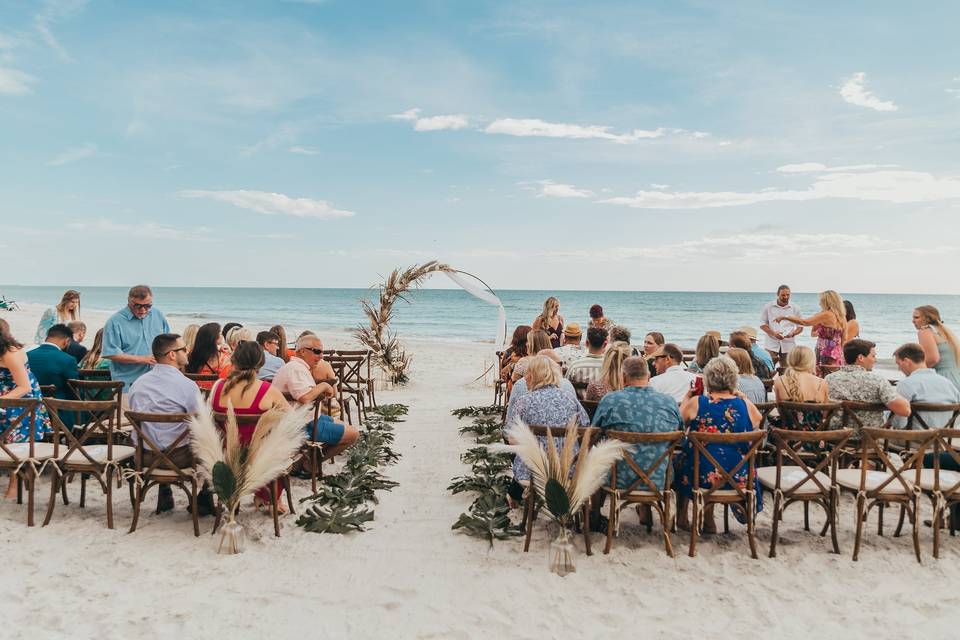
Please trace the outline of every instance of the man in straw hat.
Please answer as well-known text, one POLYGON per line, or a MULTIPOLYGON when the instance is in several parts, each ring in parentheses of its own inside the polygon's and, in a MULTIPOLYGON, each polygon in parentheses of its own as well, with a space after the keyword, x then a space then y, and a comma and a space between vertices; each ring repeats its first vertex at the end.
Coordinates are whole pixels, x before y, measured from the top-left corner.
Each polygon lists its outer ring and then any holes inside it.
POLYGON ((564 329, 561 346, 553 350, 558 357, 564 366, 582 357, 584 353, 581 343, 582 335, 582 331, 578 323, 569 323, 564 329))

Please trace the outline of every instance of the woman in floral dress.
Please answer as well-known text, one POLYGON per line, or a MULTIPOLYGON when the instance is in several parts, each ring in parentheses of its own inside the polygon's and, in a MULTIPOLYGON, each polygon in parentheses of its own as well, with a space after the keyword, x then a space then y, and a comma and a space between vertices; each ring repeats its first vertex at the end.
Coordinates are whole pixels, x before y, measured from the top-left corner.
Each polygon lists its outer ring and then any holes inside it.
MULTIPOLYGON (((15 340, 10 334, 9 326, 5 320, 0 319, 0 399, 13 399, 42 398, 37 380, 30 371, 22 344, 15 340)), ((41 404, 32 422, 26 420, 10 431, 11 426, 23 412, 21 408, 0 408, 0 434, 4 434, 5 444, 29 441, 31 428, 36 440, 40 440, 50 429, 50 422, 45 407, 41 404)), ((16 497, 16 483, 12 474, 6 492, 6 498, 16 497)))
MULTIPOLYGON (((760 424, 762 417, 758 409, 741 392, 737 391, 739 370, 735 362, 727 356, 720 356, 710 361, 704 369, 703 374, 705 393, 699 396, 692 390, 681 405, 680 412, 690 430, 706 433, 734 433, 752 431, 760 424)), ((678 511, 678 526, 688 529, 687 502, 693 497, 694 481, 694 447, 688 440, 678 456, 676 482, 680 500, 678 511)), ((709 444, 704 448, 729 472, 738 464, 749 449, 749 444, 724 445, 720 444, 709 444)), ((725 483, 724 478, 707 458, 701 454, 699 465, 699 485, 705 489, 725 483)), ((704 517, 704 533, 716 532, 712 505, 708 505, 704 517)), ((748 468, 745 464, 732 476, 742 489, 747 479, 748 468)), ((762 509, 761 490, 755 478, 755 487, 757 511, 762 509)), ((741 519, 743 515, 734 510, 734 515, 741 519)))
POLYGON ((812 334, 817 337, 816 352, 819 373, 823 375, 822 366, 835 367, 844 366, 843 346, 846 329, 846 311, 841 297, 836 291, 828 290, 820 293, 819 300, 821 311, 809 318, 805 319, 794 316, 786 316, 782 319, 798 325, 813 327, 812 334))

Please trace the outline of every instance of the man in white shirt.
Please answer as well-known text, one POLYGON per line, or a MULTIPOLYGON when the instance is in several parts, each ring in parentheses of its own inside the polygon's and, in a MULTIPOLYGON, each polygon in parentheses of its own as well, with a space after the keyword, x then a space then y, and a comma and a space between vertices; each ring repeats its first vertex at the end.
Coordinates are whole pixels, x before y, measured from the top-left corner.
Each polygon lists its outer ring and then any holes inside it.
POLYGON ((683 355, 681 349, 674 344, 669 343, 664 345, 653 355, 654 365, 658 374, 649 381, 649 386, 655 390, 673 397, 678 404, 683 401, 690 389, 692 384, 696 379, 696 375, 686 370, 682 364, 683 355))
POLYGON ((556 355, 560 360, 561 364, 565 366, 584 356, 585 352, 581 346, 582 332, 579 323, 569 323, 564 329, 562 346, 553 350, 556 355))
POLYGON ((795 347, 795 337, 801 333, 804 328, 782 319, 786 316, 801 316, 799 308, 790 302, 791 290, 785 283, 778 288, 776 300, 765 305, 761 316, 761 330, 766 334, 765 347, 775 364, 779 362, 780 366, 785 366, 787 354, 795 347))
POLYGON ((574 386, 577 390, 578 399, 582 400, 585 396, 587 384, 600 377, 605 348, 607 344, 608 334, 606 329, 591 327, 587 333, 587 354, 583 357, 572 362, 568 367, 566 377, 574 386))

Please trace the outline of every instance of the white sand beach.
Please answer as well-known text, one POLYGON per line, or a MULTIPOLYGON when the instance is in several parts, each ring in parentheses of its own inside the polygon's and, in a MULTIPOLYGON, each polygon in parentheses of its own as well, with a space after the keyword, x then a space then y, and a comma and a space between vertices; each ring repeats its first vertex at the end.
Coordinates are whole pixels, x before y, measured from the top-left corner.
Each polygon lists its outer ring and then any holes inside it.
MULTIPOLYGON (((852 561, 854 511, 851 498, 843 498, 840 516, 841 555, 830 554, 828 540, 817 535, 823 514, 811 509, 815 532, 803 532, 801 507, 787 512, 776 559, 766 557, 771 534, 770 501, 760 516, 758 530, 759 559, 751 560, 745 531, 740 524, 699 544, 697 558, 686 556, 687 534, 674 534, 677 559, 666 557, 658 529, 647 535, 630 512, 610 555, 602 555, 601 535, 595 535, 594 556, 587 557, 578 536, 577 572, 562 579, 547 571, 547 551, 552 529, 540 518, 529 553, 522 553, 522 537, 496 543, 492 549, 482 540, 451 531, 451 525, 472 501, 468 495, 451 496, 446 488, 451 478, 469 470, 458 457, 473 441, 456 433, 461 424, 449 411, 467 405, 490 404, 492 388, 472 382, 492 357, 488 346, 408 340, 414 359, 410 384, 398 390, 378 392, 378 401, 409 404, 407 420, 397 425, 396 449, 404 457, 385 472, 400 486, 382 495, 369 531, 347 535, 307 534, 286 515, 280 539, 273 536, 271 520, 244 503, 241 519, 256 537, 241 556, 217 556, 211 535, 212 518, 201 519, 201 537, 194 538, 182 494, 173 512, 154 516, 155 492, 148 496, 137 532, 127 534, 132 511, 124 489, 115 496, 116 530, 107 530, 103 497, 93 484, 85 510, 78 507, 79 481, 69 486, 71 505, 58 504, 50 526, 27 528, 25 507, 7 501, 0 506, 0 534, 5 552, 0 574, 0 612, 4 638, 382 638, 590 638, 626 634, 657 638, 732 637, 735 632, 781 638, 956 637, 956 612, 960 606, 960 538, 945 538, 939 561, 932 557, 932 531, 922 527, 923 564, 916 563, 909 536, 892 537, 895 514, 887 513, 886 536, 878 537, 873 512, 859 562, 852 561)), ((21 341, 32 337, 41 309, 33 306, 4 315, 21 341)), ((46 477, 37 489, 41 519, 50 488, 46 477)), ((105 317, 85 312, 91 338, 105 317)), ((349 346, 346 335, 326 335, 326 346, 349 346)), ((308 482, 295 480, 294 497, 308 495, 308 482)))

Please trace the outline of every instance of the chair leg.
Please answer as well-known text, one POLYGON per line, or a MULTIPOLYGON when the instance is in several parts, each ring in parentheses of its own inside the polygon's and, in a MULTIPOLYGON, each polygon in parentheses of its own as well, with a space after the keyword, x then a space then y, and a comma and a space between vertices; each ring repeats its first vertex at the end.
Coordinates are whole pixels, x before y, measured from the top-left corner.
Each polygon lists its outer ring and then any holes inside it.
POLYGON ((87 473, 81 473, 81 493, 80 500, 79 504, 80 508, 85 508, 85 499, 86 489, 87 473))
POLYGON ((528 552, 532 536, 534 509, 533 487, 530 488, 530 493, 525 500, 525 522, 526 520, 525 533, 524 552, 528 552))
POLYGON ((833 546, 833 552, 839 554, 840 552, 837 533, 837 522, 838 518, 837 507, 839 503, 839 490, 835 487, 831 487, 831 498, 828 511, 829 523, 831 534, 831 538, 833 546))
POLYGON ((582 519, 583 523, 582 527, 586 553, 587 557, 593 555, 591 546, 590 535, 590 518, 591 500, 587 500, 583 506, 583 512, 582 519))
POLYGON ((878 529, 877 531, 879 536, 883 536, 883 517, 885 504, 881 500, 878 504, 878 529))
POLYGON ((603 553, 608 555, 612 547, 615 523, 618 511, 616 493, 611 493, 609 496, 609 505, 608 526, 606 534, 606 541, 603 553))
POLYGON ((269 488, 271 504, 271 508, 274 525, 275 537, 280 537, 279 515, 277 501, 277 485, 275 481, 269 482, 269 488))
POLYGON ((770 551, 767 557, 776 558, 776 546, 778 539, 778 530, 780 519, 780 515, 782 508, 780 493, 775 493, 774 498, 774 502, 772 518, 772 527, 770 551))
POLYGON ((113 516, 112 492, 113 492, 112 468, 107 470, 106 479, 106 505, 108 529, 114 529, 113 516))
POLYGON ((699 521, 699 511, 698 500, 694 499, 692 502, 691 512, 692 510, 692 519, 690 529, 690 542, 688 555, 691 557, 696 557, 696 549, 698 530, 697 524, 699 521))
POLYGON ((65 480, 61 475, 54 473, 51 477, 51 492, 44 521, 41 526, 46 526, 50 522, 56 501, 59 487, 58 485, 62 484, 65 486, 65 480))
MULTIPOLYGON (((913 533, 912 534, 914 547, 916 558, 918 563, 922 563, 919 536, 919 526, 912 526, 913 533)), ((920 517, 919 505, 920 506, 919 496, 915 495, 912 500, 911 516, 911 524, 919 524, 914 521, 920 517)), ((935 527, 937 524, 935 521, 934 523, 935 527)))
POLYGON ((296 514, 293 499, 292 500, 291 481, 289 475, 283 475, 282 480, 286 494, 287 503, 289 512, 294 515, 296 514))
POLYGON ((134 507, 136 503, 135 496, 135 482, 132 477, 128 482, 129 495, 131 503, 131 507, 134 507))
POLYGON ((190 492, 189 492, 191 508, 191 513, 193 524, 195 537, 199 537, 200 533, 199 526, 199 520, 197 496, 198 492, 197 483, 195 479, 190 479, 190 492))
POLYGON ((23 504, 23 481, 21 475, 17 472, 14 476, 16 484, 17 494, 17 504, 23 504))
POLYGON ((130 529, 129 529, 128 534, 135 532, 138 524, 144 493, 144 488, 142 484, 138 483, 133 483, 130 490, 135 491, 135 500, 133 504, 133 516, 130 529), (135 488, 132 486, 135 484, 135 488))
POLYGON ((675 554, 673 548, 669 530, 670 512, 670 505, 669 500, 665 500, 662 505, 656 505, 658 511, 660 516, 666 551, 669 557, 674 558, 675 554))
POLYGON ((746 513, 748 538, 751 551, 751 557, 754 559, 758 559, 755 535, 755 529, 756 509, 753 501, 747 500, 744 509, 746 513))
POLYGON ((34 527, 34 495, 36 478, 36 474, 30 471, 26 481, 27 489, 28 511, 28 527, 34 527))
POLYGON ((857 501, 856 525, 855 542, 852 560, 857 562, 861 545, 864 523, 866 516, 866 500, 865 496, 858 496, 857 501))
POLYGON ((902 531, 902 527, 905 521, 906 509, 905 505, 901 504, 900 507, 900 511, 898 519, 898 523, 894 533, 894 537, 899 537, 902 531))
POLYGON ((933 517, 933 556, 935 559, 939 559, 940 529, 942 522, 943 514, 942 510, 938 509, 935 506, 933 517))
POLYGON ((67 494, 67 482, 65 477, 59 477, 58 482, 60 484, 60 488, 63 505, 69 505, 69 500, 67 494))
POLYGON ((729 533, 729 505, 724 504, 724 533, 729 533))
POLYGON ((810 531, 809 520, 809 501, 803 500, 804 516, 804 530, 808 532, 810 531))

